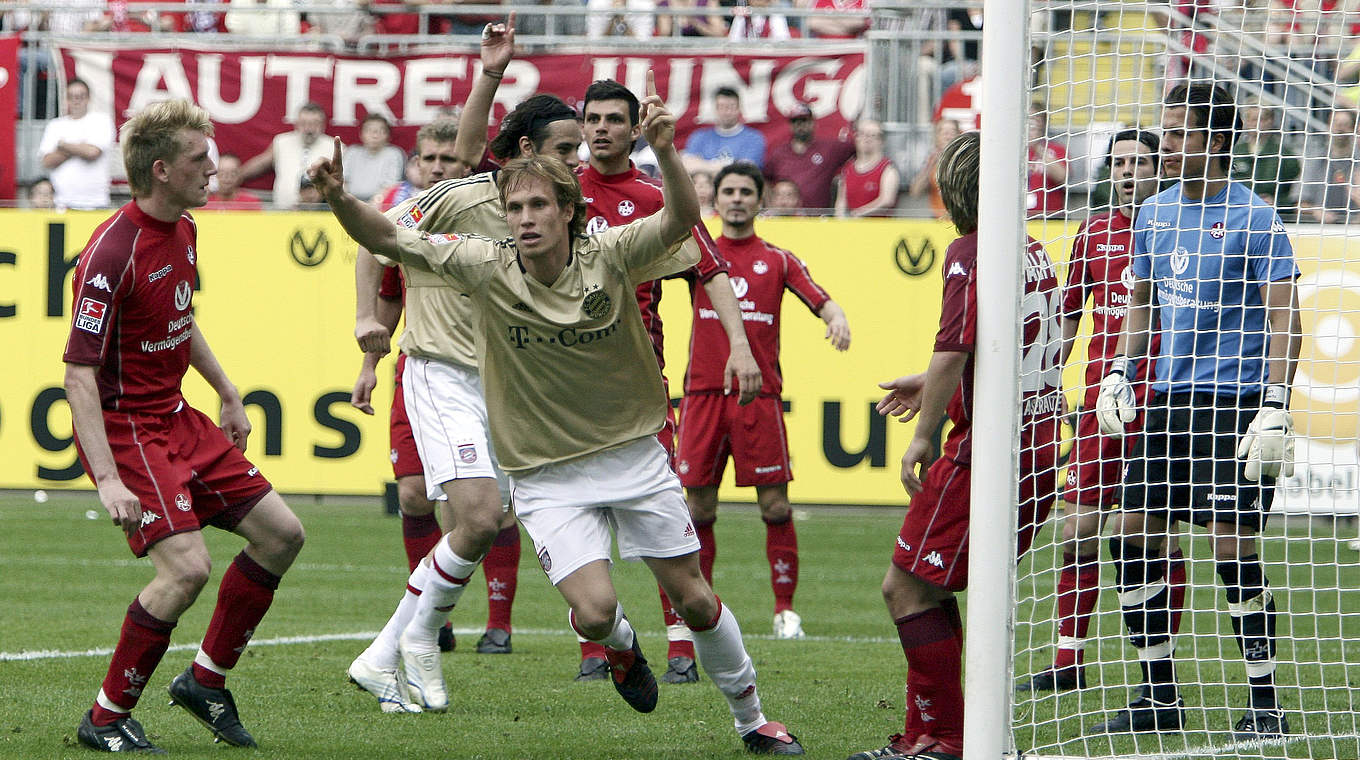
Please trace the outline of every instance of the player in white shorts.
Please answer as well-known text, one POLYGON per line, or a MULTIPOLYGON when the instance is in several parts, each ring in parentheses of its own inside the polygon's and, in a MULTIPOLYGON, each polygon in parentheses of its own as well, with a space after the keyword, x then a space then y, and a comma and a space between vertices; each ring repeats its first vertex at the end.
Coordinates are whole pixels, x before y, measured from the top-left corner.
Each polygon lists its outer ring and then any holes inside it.
MULTIPOLYGON (((636 711, 651 712, 657 703, 657 685, 615 594, 609 571, 610 531, 617 532, 620 556, 645 561, 694 633, 699 662, 727 700, 737 729, 749 751, 768 754, 803 754, 803 748, 782 725, 765 719, 756 688, 755 673, 733 614, 721 604, 699 572, 696 540, 679 483, 654 435, 664 422, 667 399, 635 298, 635 284, 691 267, 698 259, 689 231, 700 219, 697 197, 673 145, 674 123, 649 76, 642 129, 662 168, 666 204, 657 215, 592 236, 582 236, 586 208, 577 180, 562 162, 538 156, 513 160, 498 173, 497 185, 512 237, 501 241, 458 233, 433 235, 399 227, 344 191, 338 141, 334 158, 312 167, 311 176, 348 232, 373 253, 399 259, 410 268, 429 268, 470 299, 476 316, 474 329, 492 436, 503 466, 511 475, 517 513, 534 541, 543 568, 571 607, 570 622, 578 633, 605 646, 616 690, 636 711)), ((433 573, 420 604, 452 605, 463 592, 459 581, 476 563, 456 554, 445 541, 435 549, 433 573)), ((419 677, 443 681, 437 666, 419 677)))
MULTIPOLYGON (((454 602, 423 594, 433 578, 463 587, 507 522, 510 485, 500 469, 487 432, 488 421, 478 368, 469 301, 430 272, 406 267, 405 274, 407 323, 400 345, 408 360, 403 374, 406 408, 422 463, 429 499, 447 497, 456 517, 453 526, 428 559, 417 566, 408 580, 407 591, 383 630, 349 667, 349 678, 376 697, 385 712, 443 711, 449 702, 442 680, 421 676, 440 667, 437 635, 454 602), (449 562, 440 563, 441 551, 472 559, 470 565, 449 574, 449 562), (396 671, 400 663, 415 693, 409 697, 396 671)), ((385 219, 407 229, 464 229, 498 237, 508 236, 493 172, 440 182, 387 212, 385 219)), ((574 159, 582 136, 573 110, 553 96, 537 95, 528 99, 507 116, 491 149, 502 158, 542 150, 574 159)), ((513 40, 513 13, 506 25, 488 25, 483 41, 484 70, 465 109, 464 125, 490 108, 496 75, 508 61, 513 40), (488 44, 502 41, 498 70, 488 64, 488 44)), ((361 252, 355 269, 359 298, 374 298, 382 267, 369 253, 361 252)), ((386 336, 378 334, 360 344, 368 352, 386 348, 386 336)), ((479 130, 460 128, 457 152, 464 158, 463 136, 479 130)))

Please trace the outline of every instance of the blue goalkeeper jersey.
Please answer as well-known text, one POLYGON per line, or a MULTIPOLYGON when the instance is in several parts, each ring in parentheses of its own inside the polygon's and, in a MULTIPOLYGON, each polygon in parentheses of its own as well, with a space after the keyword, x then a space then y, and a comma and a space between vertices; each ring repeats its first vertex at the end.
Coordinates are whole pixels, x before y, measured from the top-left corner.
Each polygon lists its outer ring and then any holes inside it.
POLYGON ((1265 283, 1299 276, 1289 240, 1277 212, 1244 184, 1231 181, 1223 191, 1203 201, 1184 197, 1180 183, 1146 200, 1138 210, 1134 228, 1133 274, 1153 283, 1156 323, 1162 337, 1155 365, 1152 387, 1156 392, 1205 392, 1234 397, 1262 390, 1268 339, 1266 312, 1259 289, 1265 283))

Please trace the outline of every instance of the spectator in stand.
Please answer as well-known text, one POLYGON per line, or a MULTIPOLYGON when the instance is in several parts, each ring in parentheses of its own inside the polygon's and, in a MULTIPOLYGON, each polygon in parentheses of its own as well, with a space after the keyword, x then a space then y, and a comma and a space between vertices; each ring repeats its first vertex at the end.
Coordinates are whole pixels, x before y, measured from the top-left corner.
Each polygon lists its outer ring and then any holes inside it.
POLYGON ((329 155, 333 140, 325 134, 327 115, 318 104, 309 102, 299 109, 294 130, 275 136, 269 148, 248 160, 242 168, 244 181, 273 170, 274 176, 272 206, 281 209, 291 209, 297 204, 300 182, 309 167, 319 158, 329 155))
POLYGON ((682 155, 687 170, 692 174, 695 170, 702 169, 714 174, 729 163, 740 160, 750 161, 759 167, 763 165, 766 145, 764 137, 761 132, 743 123, 740 96, 735 89, 724 87, 717 90, 714 96, 714 126, 696 130, 689 135, 682 155))
POLYGON ((771 147, 765 159, 764 175, 775 185, 771 203, 776 203, 779 180, 792 180, 801 194, 802 208, 825 210, 833 208, 832 186, 841 168, 855 153, 854 145, 844 140, 816 136, 816 123, 812 109, 807 103, 798 102, 787 114, 790 121, 791 141, 771 147))
POLYGON ((59 5, 64 9, 39 12, 38 22, 30 27, 50 32, 59 35, 70 35, 88 31, 94 31, 101 21, 105 4, 102 0, 64 0, 59 5), (80 10, 87 7, 90 10, 80 10))
POLYGON ((321 12, 309 12, 305 17, 311 33, 338 36, 349 46, 353 47, 360 36, 373 32, 375 28, 375 20, 368 12, 369 0, 308 0, 310 5, 328 5, 344 12, 325 13, 321 12))
POLYGON ((701 211, 701 217, 712 217, 715 213, 714 203, 715 197, 715 189, 713 183, 713 174, 705 170, 690 171, 690 178, 695 187, 701 211))
MULTIPOLYGON (((419 14, 414 12, 397 12, 395 13, 374 13, 375 19, 375 32, 379 34, 396 35, 411 35, 421 33, 421 19, 419 14)), ((371 12, 377 7, 382 6, 404 9, 424 4, 421 0, 414 0, 410 2, 403 0, 371 0, 369 7, 371 12)), ((439 29, 431 29, 432 33, 439 29)))
POLYGON ((31 184, 28 190, 28 208, 35 209, 55 209, 54 191, 50 180, 40 179, 31 184))
POLYGON ((658 12, 655 33, 658 37, 680 36, 685 37, 727 37, 728 28, 722 17, 716 14, 702 15, 682 15, 660 12, 666 10, 691 10, 701 8, 716 8, 718 4, 717 0, 661 0, 657 4, 658 12))
POLYGON ((1233 146, 1230 178, 1248 184, 1254 192, 1283 215, 1295 206, 1295 186, 1300 176, 1300 163, 1294 150, 1287 143, 1275 122, 1275 109, 1254 103, 1241 108, 1239 112, 1242 123, 1242 130, 1233 146))
POLYGON ((951 119, 941 119, 934 124, 934 142, 932 150, 925 163, 913 178, 908 189, 909 195, 913 197, 928 196, 930 207, 934 216, 942 219, 946 217, 946 211, 940 193, 936 171, 939 157, 944 147, 962 132, 958 122, 951 119))
POLYGON ((811 10, 835 11, 844 15, 836 16, 813 16, 806 19, 807 27, 812 36, 821 38, 844 39, 851 39, 863 36, 870 26, 870 19, 866 0, 812 0, 811 10))
POLYGON ((83 209, 105 208, 110 205, 110 154, 115 142, 113 121, 109 114, 90 111, 90 89, 81 79, 72 79, 67 84, 65 92, 66 114, 49 121, 43 133, 39 148, 42 166, 48 171, 54 190, 56 206, 60 208, 83 209))
MULTIPOLYGON (((939 92, 943 92, 958 82, 976 76, 979 72, 981 45, 981 39, 963 39, 956 36, 945 41, 942 51, 942 64, 940 70, 939 92)), ((981 33, 983 26, 983 12, 981 8, 947 10, 945 22, 946 30, 952 33, 981 33)))
POLYGON ((900 185, 900 174, 884 151, 884 133, 881 123, 870 119, 862 119, 855 124, 855 159, 844 165, 837 181, 838 188, 835 209, 836 217, 887 216, 896 206, 900 185))
MULTIPOLYGON (((216 34, 228 32, 225 21, 226 12, 219 12, 199 10, 165 14, 170 18, 173 31, 187 33, 216 34)), ((193 0, 197 3, 208 4, 216 3, 225 6, 230 0, 193 0)))
MULTIPOLYGON (((235 35, 255 37, 272 37, 295 38, 301 33, 301 16, 292 0, 230 0, 229 5, 231 9, 226 13, 225 24, 228 31, 235 35)), ((296 183, 290 183, 294 188, 294 196, 296 183)))
POLYGON ((346 147, 343 156, 345 171, 346 189, 352 194, 366 201, 372 199, 380 190, 402 179, 406 161, 405 152, 390 143, 391 127, 387 119, 379 114, 368 114, 361 123, 360 130, 361 144, 346 147))
POLYGON ((734 9, 734 15, 729 34, 730 40, 758 39, 787 40, 794 36, 791 32, 787 18, 781 13, 770 13, 771 9, 775 7, 773 0, 746 0, 734 9))
POLYGON ((586 0, 586 6, 593 12, 587 17, 586 30, 588 38, 596 39, 608 36, 629 37, 636 39, 648 39, 652 37, 655 29, 655 0, 586 0))
POLYGON ((227 153, 221 155, 217 164, 217 191, 210 195, 206 204, 201 208, 211 210, 262 210, 264 206, 261 200, 255 195, 241 188, 242 178, 242 163, 238 156, 227 153))
POLYGON ((773 216, 802 216, 805 205, 801 196, 799 185, 791 179, 782 179, 776 181, 771 189, 769 204, 765 209, 766 214, 773 216))
POLYGON ((1328 146, 1325 153, 1310 155, 1304 159, 1303 182, 1299 200, 1299 220, 1328 223, 1347 223, 1354 212, 1360 212, 1360 188, 1355 183, 1357 165, 1360 161, 1356 138, 1356 112, 1349 109, 1335 109, 1330 117, 1328 146))
POLYGON ((122 33, 139 33, 153 30, 174 31, 174 19, 170 14, 162 15, 150 10, 136 11, 129 8, 128 0, 108 0, 106 12, 93 24, 92 31, 122 33))
POLYGON ((1064 146, 1060 142, 1048 139, 1046 114, 1036 109, 1029 118, 1028 185, 1026 200, 1027 215, 1031 218, 1039 218, 1061 213, 1066 207, 1066 184, 1068 177, 1067 154, 1064 146))

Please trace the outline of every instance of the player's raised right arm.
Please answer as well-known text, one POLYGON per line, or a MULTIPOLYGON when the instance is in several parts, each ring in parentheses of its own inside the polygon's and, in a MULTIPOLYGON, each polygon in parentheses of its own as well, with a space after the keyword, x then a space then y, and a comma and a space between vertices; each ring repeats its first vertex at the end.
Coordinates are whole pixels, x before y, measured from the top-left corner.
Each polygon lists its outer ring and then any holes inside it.
POLYGON ((96 382, 97 366, 66 363, 64 385, 75 431, 79 437, 81 448, 98 490, 100 500, 115 525, 130 535, 140 527, 141 510, 138 498, 122 483, 106 436, 96 382))

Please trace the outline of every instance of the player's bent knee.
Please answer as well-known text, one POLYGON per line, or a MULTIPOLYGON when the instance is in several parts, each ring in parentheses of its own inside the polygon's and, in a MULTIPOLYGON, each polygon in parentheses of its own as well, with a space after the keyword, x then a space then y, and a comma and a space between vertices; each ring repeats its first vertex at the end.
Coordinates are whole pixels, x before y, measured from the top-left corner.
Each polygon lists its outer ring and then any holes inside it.
POLYGON ((605 638, 614 629, 617 606, 616 600, 613 604, 606 604, 604 599, 579 602, 572 607, 574 627, 581 636, 589 640, 597 640, 605 638))

